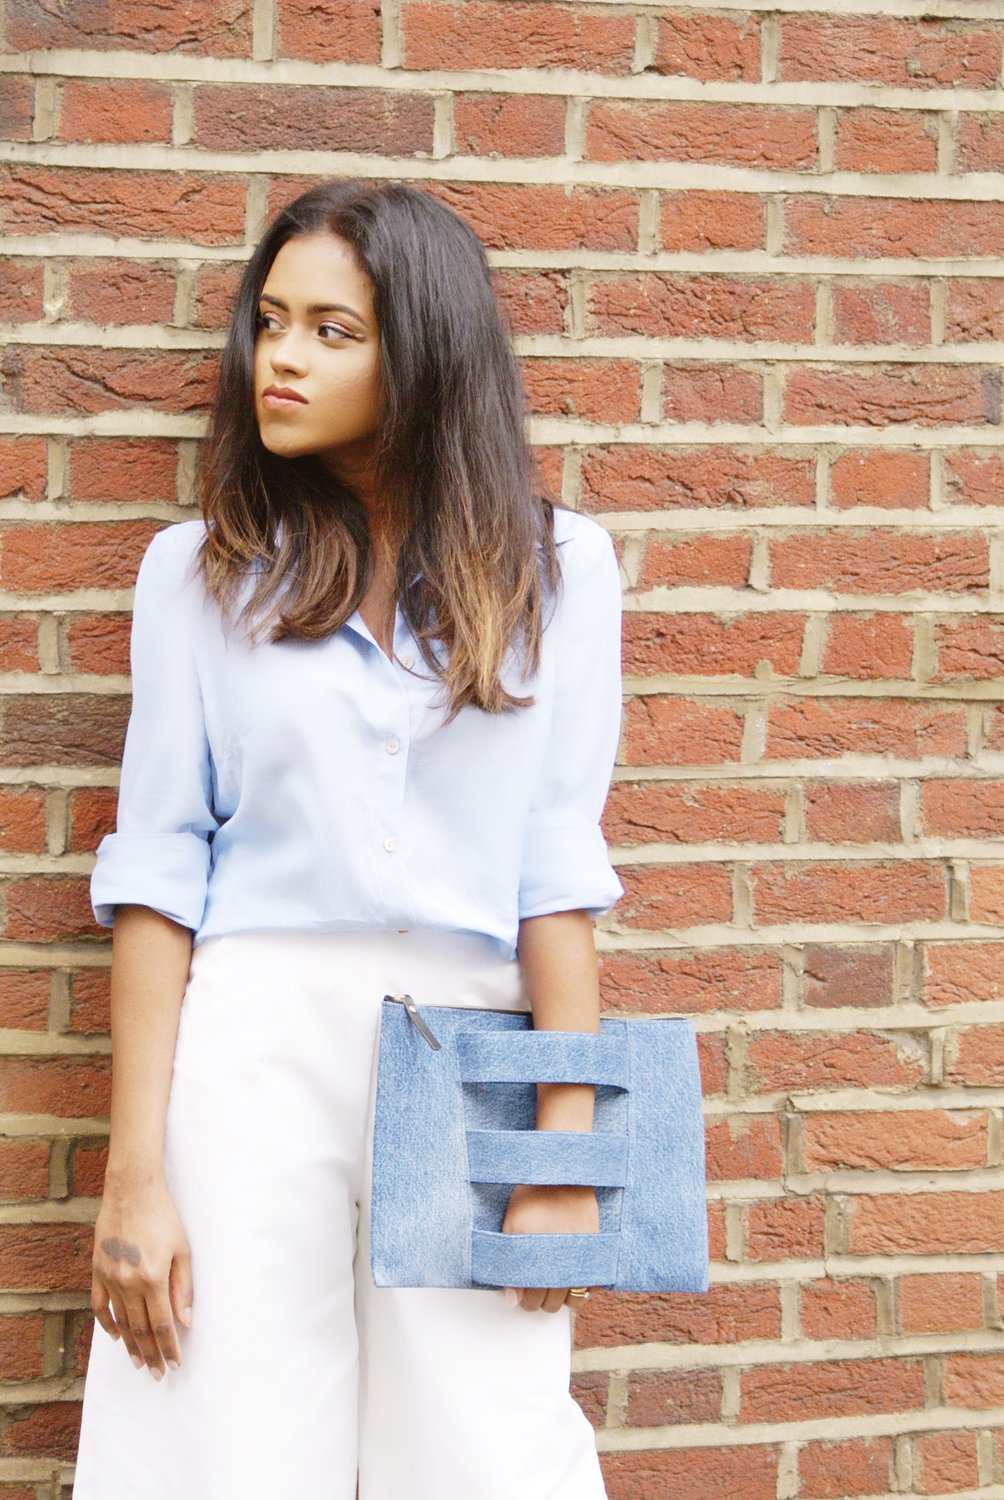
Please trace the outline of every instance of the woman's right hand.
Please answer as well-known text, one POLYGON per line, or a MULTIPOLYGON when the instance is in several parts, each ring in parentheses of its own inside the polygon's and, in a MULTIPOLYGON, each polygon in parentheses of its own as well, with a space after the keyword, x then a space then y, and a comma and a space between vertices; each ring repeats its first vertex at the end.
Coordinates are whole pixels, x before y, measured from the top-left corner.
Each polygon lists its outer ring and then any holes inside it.
POLYGON ((145 1364, 157 1380, 163 1378, 165 1362, 174 1369, 181 1365, 181 1353, 174 1318, 187 1328, 191 1325, 192 1282, 190 1244, 162 1173, 107 1177, 96 1223, 92 1263, 91 1309, 102 1328, 114 1338, 121 1336, 138 1370, 145 1364))

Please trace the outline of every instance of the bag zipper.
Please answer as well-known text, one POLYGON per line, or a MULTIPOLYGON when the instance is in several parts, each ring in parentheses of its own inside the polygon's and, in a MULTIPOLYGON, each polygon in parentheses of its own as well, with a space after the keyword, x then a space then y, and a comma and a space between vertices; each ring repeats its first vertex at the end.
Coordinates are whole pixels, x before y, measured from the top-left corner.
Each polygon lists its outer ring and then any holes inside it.
POLYGON ((410 1021, 433 1050, 441 1050, 441 1044, 424 1020, 416 1004, 410 995, 401 993, 394 993, 383 996, 385 1000, 391 1000, 403 1004, 410 1021))

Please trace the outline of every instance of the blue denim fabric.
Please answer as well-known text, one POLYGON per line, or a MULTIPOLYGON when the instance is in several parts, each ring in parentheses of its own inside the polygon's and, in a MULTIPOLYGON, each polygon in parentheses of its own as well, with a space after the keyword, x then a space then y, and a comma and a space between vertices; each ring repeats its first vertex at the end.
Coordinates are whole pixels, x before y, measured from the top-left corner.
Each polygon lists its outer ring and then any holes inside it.
POLYGON ((376 1286, 601 1286, 624 1291, 705 1291, 709 1282, 703 1114, 695 1029, 689 1018, 602 1019, 599 1033, 534 1030, 528 1013, 426 1005, 419 1014, 440 1045, 437 1050, 421 1033, 401 1002, 388 996, 382 1002, 374 1123, 371 1213, 371 1269, 376 1286), (501 1225, 513 1183, 588 1183, 596 1187, 601 1221, 599 1234, 539 1235, 501 1233, 501 1225), (595 1083, 596 1101, 592 1133, 535 1131, 536 1082, 595 1083))

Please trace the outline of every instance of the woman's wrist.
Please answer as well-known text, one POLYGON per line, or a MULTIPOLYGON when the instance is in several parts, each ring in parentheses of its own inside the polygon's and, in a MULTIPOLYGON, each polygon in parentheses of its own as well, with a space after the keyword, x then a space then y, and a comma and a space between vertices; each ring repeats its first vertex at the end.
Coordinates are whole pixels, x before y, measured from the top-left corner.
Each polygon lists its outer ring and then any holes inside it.
POLYGON ((539 1083, 537 1087, 536 1128, 566 1131, 592 1131, 595 1096, 595 1087, 591 1084, 539 1083))

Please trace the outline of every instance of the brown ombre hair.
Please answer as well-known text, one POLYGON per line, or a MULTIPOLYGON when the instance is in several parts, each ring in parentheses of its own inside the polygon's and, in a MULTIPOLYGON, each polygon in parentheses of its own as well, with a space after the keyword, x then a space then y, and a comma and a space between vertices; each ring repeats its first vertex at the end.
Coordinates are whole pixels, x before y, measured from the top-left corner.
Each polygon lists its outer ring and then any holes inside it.
POLYGON ((312 455, 287 459, 269 453, 260 439, 254 401, 254 354, 260 293, 281 245, 296 235, 329 232, 346 240, 372 281, 383 390, 377 437, 376 482, 397 547, 396 597, 426 663, 446 684, 450 720, 468 703, 494 713, 532 703, 507 691, 499 674, 510 646, 521 651, 523 677, 539 668, 544 599, 560 586, 552 506, 524 431, 524 388, 507 318, 496 297, 482 243, 467 222, 431 195, 403 183, 327 182, 301 195, 274 218, 256 247, 240 280, 222 356, 208 439, 200 453, 200 504, 207 527, 199 558, 206 586, 227 616, 247 570, 258 575, 240 616, 258 638, 316 640, 332 634, 361 604, 373 572, 367 511, 357 495, 312 455), (444 646, 442 664, 431 646, 444 646))

